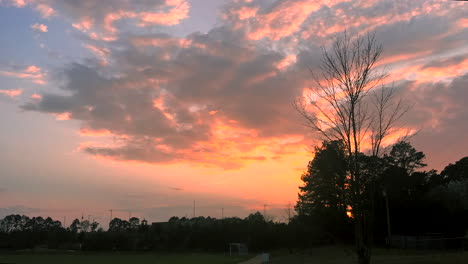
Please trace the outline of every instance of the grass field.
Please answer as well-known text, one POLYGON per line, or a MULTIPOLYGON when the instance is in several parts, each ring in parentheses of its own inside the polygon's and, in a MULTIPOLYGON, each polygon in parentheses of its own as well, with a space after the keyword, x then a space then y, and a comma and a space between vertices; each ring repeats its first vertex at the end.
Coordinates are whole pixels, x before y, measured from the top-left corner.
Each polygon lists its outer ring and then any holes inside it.
MULTIPOLYGON (((373 254, 371 263, 376 264, 448 264, 468 263, 468 252, 439 252, 417 251, 375 249, 373 254)), ((301 264, 305 263, 336 264, 353 264, 357 263, 356 258, 353 252, 352 248, 334 247, 326 247, 322 248, 316 248, 306 253, 300 254, 288 254, 281 252, 272 253, 271 262, 273 264, 301 264)))
MULTIPOLYGON (((246 260, 248 257, 232 257, 221 255, 199 254, 123 254, 116 253, 96 254, 6 254, 0 253, 0 264, 8 263, 23 264, 29 263, 46 264, 116 264, 142 264, 146 263, 163 264, 236 264, 246 260)), ((408 251, 375 249, 372 260, 372 264, 449 264, 468 263, 468 252, 438 252, 408 251)), ((341 247, 321 247, 305 252, 290 254, 286 252, 272 252, 270 264, 356 264, 356 259, 351 248, 341 247)), ((252 259, 248 264, 257 264, 261 262, 252 259)))
POLYGON ((232 257, 220 255, 200 254, 117 254, 56 254, 51 255, 43 254, 4 254, 0 253, 0 264, 8 263, 23 264, 37 263, 38 264, 112 264, 144 264, 148 263, 155 264, 218 264, 233 264, 238 263, 246 259, 245 257, 232 257))

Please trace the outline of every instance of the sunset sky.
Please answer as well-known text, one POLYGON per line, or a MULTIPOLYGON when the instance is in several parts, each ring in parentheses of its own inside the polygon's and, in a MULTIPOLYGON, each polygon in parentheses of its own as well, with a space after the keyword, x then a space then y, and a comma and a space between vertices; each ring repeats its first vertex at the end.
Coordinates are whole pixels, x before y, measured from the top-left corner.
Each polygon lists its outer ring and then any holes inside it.
POLYGON ((321 56, 321 46, 326 46, 336 34, 346 30, 352 34, 374 31, 384 50, 381 64, 390 74, 389 79, 413 108, 398 126, 414 133, 410 143, 427 154, 428 169, 440 169, 468 154, 468 1, 418 0, 314 1, 308 0, 0 0, 0 175, 0 217, 13 213, 48 216, 62 220, 65 215, 68 220, 88 215, 103 223, 109 221, 109 209, 114 209, 114 216, 127 218, 129 214, 154 221, 165 221, 171 216, 192 216, 192 204, 196 201, 196 215, 221 217, 221 207, 225 216, 245 216, 267 206, 268 214, 281 220, 288 203, 295 203, 301 174, 312 157, 311 151, 321 139, 306 127, 292 105, 295 98, 314 87, 309 69, 317 69, 321 56))

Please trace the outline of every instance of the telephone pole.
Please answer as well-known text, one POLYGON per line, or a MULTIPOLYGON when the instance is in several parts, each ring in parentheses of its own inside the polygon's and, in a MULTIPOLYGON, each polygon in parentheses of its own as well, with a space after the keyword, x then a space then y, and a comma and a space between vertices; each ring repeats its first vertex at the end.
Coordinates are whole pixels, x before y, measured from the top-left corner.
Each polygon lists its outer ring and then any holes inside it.
POLYGON ((112 209, 108 210, 110 211, 110 222, 111 222, 113 218, 112 219, 113 215, 112 214, 113 210, 112 209))
POLYGON ((196 212, 196 204, 194 199, 193 204, 193 218, 195 218, 196 212))

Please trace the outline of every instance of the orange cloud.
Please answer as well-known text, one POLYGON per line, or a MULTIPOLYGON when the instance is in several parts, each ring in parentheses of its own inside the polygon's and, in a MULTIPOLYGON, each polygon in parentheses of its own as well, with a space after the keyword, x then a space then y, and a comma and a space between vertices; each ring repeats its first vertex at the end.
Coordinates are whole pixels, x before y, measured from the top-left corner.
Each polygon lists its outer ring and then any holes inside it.
POLYGON ((384 65, 395 64, 400 62, 404 62, 406 63, 414 59, 421 58, 429 55, 433 52, 430 50, 426 50, 428 51, 424 51, 413 53, 398 54, 388 57, 384 57, 376 63, 376 67, 384 65))
POLYGON ((446 79, 450 79, 455 77, 460 76, 468 72, 468 58, 460 62, 451 64, 446 66, 426 66, 414 63, 412 64, 403 66, 392 71, 386 81, 387 83, 405 79, 412 80, 419 82, 435 82, 446 79))
POLYGON ((113 134, 109 131, 110 130, 104 129, 96 130, 88 129, 81 129, 79 132, 80 136, 95 137, 108 136, 113 134))
POLYGON ((8 96, 12 98, 22 94, 23 92, 23 90, 21 89, 12 89, 8 90, 0 90, 0 94, 2 94, 8 96))
POLYGON ((413 78, 420 82, 435 81, 439 81, 437 80, 452 78, 466 74, 468 71, 468 58, 457 64, 450 65, 445 67, 421 67, 413 74, 417 75, 413 78))
POLYGON ((48 32, 48 27, 46 25, 42 24, 35 23, 37 24, 31 25, 31 28, 36 31, 43 32, 48 32))
POLYGON ((278 63, 277 62, 276 66, 279 70, 283 70, 291 65, 293 65, 296 61, 297 60, 296 55, 287 55, 285 58, 278 63))
POLYGON ((65 113, 57 114, 53 114, 56 116, 56 120, 64 121, 65 120, 70 120, 71 118, 71 114, 68 112, 63 112, 65 113))
POLYGON ((153 107, 154 107, 160 110, 163 114, 168 120, 174 120, 174 116, 170 113, 168 112, 164 106, 164 96, 160 96, 160 97, 153 100, 153 107))

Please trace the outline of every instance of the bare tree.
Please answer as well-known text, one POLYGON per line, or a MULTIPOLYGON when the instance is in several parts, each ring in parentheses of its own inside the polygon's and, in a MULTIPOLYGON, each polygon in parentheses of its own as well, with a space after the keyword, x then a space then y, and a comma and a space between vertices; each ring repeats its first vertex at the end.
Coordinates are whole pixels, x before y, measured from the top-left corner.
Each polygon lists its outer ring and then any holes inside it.
POLYGON ((372 238, 371 224, 372 226, 373 203, 370 192, 372 188, 368 174, 364 175, 359 163, 359 158, 362 154, 363 150, 368 149, 372 158, 380 155, 385 138, 394 132, 396 122, 410 109, 404 106, 401 100, 394 100, 396 90, 392 87, 384 85, 384 81, 387 76, 386 72, 377 70, 377 65, 382 53, 382 46, 376 43, 375 34, 369 34, 352 38, 346 33, 337 37, 329 48, 323 48, 323 55, 320 66, 319 74, 312 70, 312 76, 317 88, 307 97, 311 107, 304 103, 302 98, 295 101, 295 106, 299 113, 303 116, 307 126, 318 132, 327 140, 340 140, 344 143, 349 159, 349 193, 348 197, 355 223, 356 247, 359 263, 370 263, 372 238))

